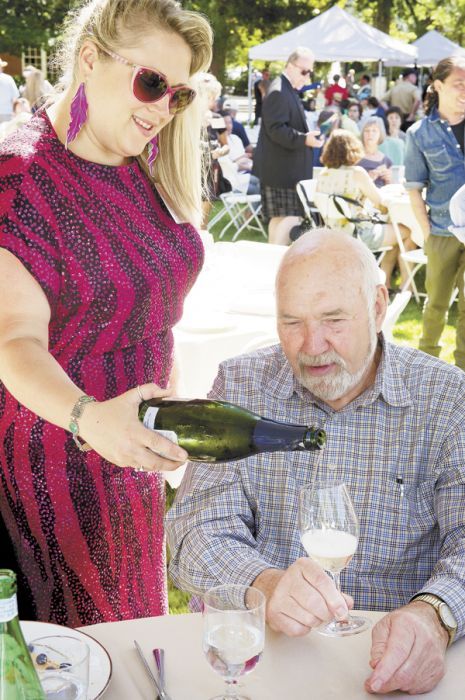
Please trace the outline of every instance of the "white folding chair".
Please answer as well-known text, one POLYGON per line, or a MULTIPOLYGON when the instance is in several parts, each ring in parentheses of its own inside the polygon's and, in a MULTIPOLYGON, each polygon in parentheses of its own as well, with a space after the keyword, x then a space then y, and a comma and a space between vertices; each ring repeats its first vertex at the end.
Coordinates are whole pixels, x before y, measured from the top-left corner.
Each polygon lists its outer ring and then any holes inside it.
POLYGON ((315 226, 321 220, 321 216, 314 202, 314 197, 317 181, 315 177, 311 179, 308 179, 299 181, 296 186, 296 190, 304 211, 306 217, 311 220, 315 221, 315 226))
POLYGON ((407 305, 412 295, 411 291, 404 291, 395 295, 394 299, 392 301, 388 306, 386 316, 383 323, 382 329, 386 339, 391 341, 393 340, 392 331, 400 315, 407 305))
MULTIPOLYGON (((341 219, 341 213, 336 206, 334 200, 334 196, 331 194, 315 191, 314 196, 314 202, 325 224, 331 229, 331 225, 328 222, 341 219)), ((347 219, 354 218, 351 211, 349 203, 340 198, 337 201, 344 215, 347 219)), ((378 265, 380 264, 386 252, 393 248, 390 246, 383 246, 372 251, 377 258, 378 265)), ((355 229, 355 224, 349 221, 343 227, 344 232, 352 236, 355 229)))
POLYGON ((231 241, 235 241, 242 232, 246 228, 258 231, 267 239, 267 233, 259 216, 261 209, 261 197, 259 194, 253 195, 242 194, 233 192, 230 192, 219 195, 229 216, 229 220, 218 235, 221 240, 230 227, 234 226, 235 232, 231 241))
POLYGON ((423 251, 424 239, 423 232, 419 223, 415 216, 409 197, 402 196, 388 200, 388 205, 389 218, 393 226, 400 252, 400 256, 406 263, 410 271, 407 279, 402 288, 403 292, 411 287, 415 299, 419 304, 420 296, 427 296, 423 293, 419 293, 415 283, 414 278, 419 269, 427 263, 427 256, 423 251), (411 232, 411 239, 420 247, 406 252, 399 227, 402 224, 409 228, 411 232))
POLYGON ((207 227, 209 231, 227 214, 228 220, 218 235, 220 240, 232 226, 236 229, 232 239, 234 242, 242 232, 247 228, 258 231, 267 240, 267 233, 259 216, 261 209, 261 197, 259 194, 249 195, 238 191, 239 187, 239 180, 240 176, 238 172, 237 165, 228 157, 223 157, 218 159, 224 177, 231 183, 232 191, 220 195, 223 207, 209 222, 207 227))

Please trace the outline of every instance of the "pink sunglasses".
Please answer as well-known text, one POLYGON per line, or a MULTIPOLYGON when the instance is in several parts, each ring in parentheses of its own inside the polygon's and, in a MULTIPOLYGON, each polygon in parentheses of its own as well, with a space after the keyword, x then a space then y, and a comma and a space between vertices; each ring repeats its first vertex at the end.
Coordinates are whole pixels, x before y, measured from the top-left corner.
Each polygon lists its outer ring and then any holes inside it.
POLYGON ((115 60, 134 68, 132 79, 132 90, 135 98, 144 103, 153 103, 162 99, 165 95, 169 94, 169 112, 172 114, 178 114, 185 110, 192 102, 196 96, 196 92, 191 88, 185 85, 180 85, 173 88, 169 86, 166 76, 154 69, 134 64, 112 51, 98 46, 101 50, 115 60))

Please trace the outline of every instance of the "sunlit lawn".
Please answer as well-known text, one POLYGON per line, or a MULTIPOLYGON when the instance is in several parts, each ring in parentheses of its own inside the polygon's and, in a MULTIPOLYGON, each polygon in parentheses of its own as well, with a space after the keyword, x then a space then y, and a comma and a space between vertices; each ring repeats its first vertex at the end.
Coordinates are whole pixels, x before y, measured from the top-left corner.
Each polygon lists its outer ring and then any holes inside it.
MULTIPOLYGON (((402 345, 417 347, 421 333, 421 306, 412 298, 404 311, 401 315, 393 331, 394 341, 402 345)), ((456 302, 451 308, 447 325, 443 334, 441 341, 443 347, 440 358, 453 364, 453 353, 455 342, 456 302)), ((174 613, 187 612, 187 603, 189 595, 179 591, 170 584, 169 593, 170 612, 174 613)), ((258 233, 253 232, 244 232, 240 239, 259 240, 265 243, 265 239, 258 233)), ((424 275, 421 269, 416 278, 419 290, 424 292, 424 275)), ((216 240, 218 232, 224 224, 220 223, 213 232, 216 240)), ((173 491, 169 488, 168 499, 170 503, 172 499, 173 491)), ((233 236, 230 230, 223 240, 228 240, 233 236)))

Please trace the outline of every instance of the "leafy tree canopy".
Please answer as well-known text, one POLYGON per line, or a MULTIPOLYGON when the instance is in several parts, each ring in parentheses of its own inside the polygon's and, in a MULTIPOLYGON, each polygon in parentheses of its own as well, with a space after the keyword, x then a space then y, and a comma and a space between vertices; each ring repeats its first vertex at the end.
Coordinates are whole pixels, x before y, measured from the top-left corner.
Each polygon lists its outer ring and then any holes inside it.
MULTIPOLYGON (((214 58, 212 70, 222 80, 227 65, 246 65, 248 49, 255 44, 262 42, 307 21, 335 4, 335 0, 181 0, 184 7, 202 12, 209 18, 215 33, 214 58)), ((444 4, 433 0, 340 0, 339 4, 365 21, 406 41, 412 41, 430 29, 436 28, 452 40, 462 45, 465 41, 465 0, 445 0, 444 4)), ((0 0, 0 52, 19 54, 26 47, 48 47, 59 34, 64 16, 76 0, 0 0)))
POLYGON ((25 47, 47 47, 49 40, 57 36, 64 18, 72 3, 68 0, 0 0, 0 52, 7 52, 18 56, 25 47))

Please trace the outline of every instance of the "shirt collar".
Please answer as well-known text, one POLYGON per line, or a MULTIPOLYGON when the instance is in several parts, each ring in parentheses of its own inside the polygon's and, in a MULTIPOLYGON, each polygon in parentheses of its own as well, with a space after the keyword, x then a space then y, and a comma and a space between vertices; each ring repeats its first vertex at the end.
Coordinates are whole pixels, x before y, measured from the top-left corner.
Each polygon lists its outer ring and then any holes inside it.
MULTIPOLYGON (((351 410, 359 406, 366 406, 371 404, 381 396, 389 405, 402 407, 412 405, 413 401, 403 378, 401 368, 397 363, 391 345, 387 343, 382 333, 378 335, 382 352, 374 384, 342 410, 351 410)), ((329 406, 314 396, 302 386, 295 376, 281 348, 280 352, 282 356, 282 364, 281 368, 268 383, 265 389, 266 393, 278 399, 290 399, 295 392, 303 401, 313 403, 327 410, 332 410, 329 406)))
POLYGON ((440 116, 437 107, 433 107, 429 115, 428 116, 429 121, 431 122, 435 122, 440 120, 440 116))

